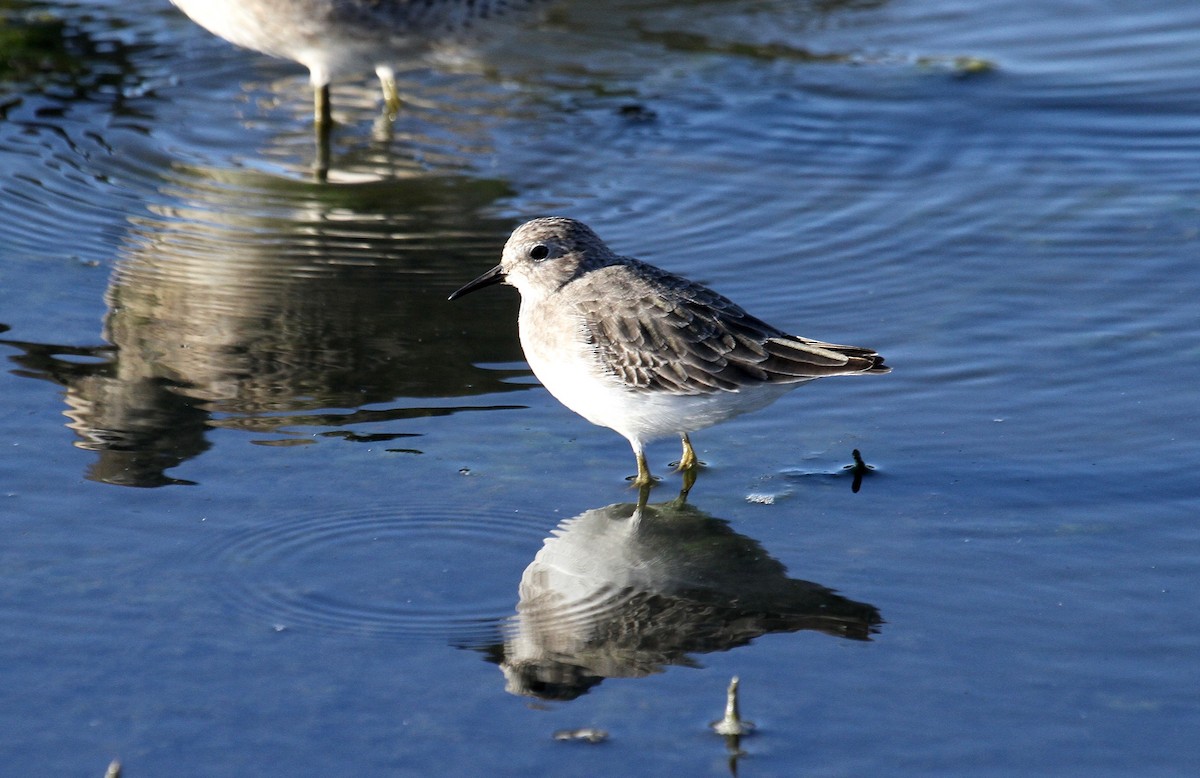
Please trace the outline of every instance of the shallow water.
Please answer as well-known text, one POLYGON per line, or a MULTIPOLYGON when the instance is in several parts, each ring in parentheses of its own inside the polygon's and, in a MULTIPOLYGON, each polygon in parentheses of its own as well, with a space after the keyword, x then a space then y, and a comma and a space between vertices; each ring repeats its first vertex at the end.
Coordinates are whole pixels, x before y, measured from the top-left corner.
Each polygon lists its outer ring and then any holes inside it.
POLYGON ((564 775, 737 774, 1183 774, 1200 758, 1196 610, 1200 347, 1197 343, 1200 127, 1200 11, 1187 4, 886 2, 569 3, 478 58, 403 74, 407 108, 390 128, 379 121, 374 82, 338 85, 330 184, 313 182, 309 94, 302 70, 221 43, 164 4, 96 3, 8 3, 0 13, 0 351, 4 352, 0 510, 0 660, 6 764, 20 774, 98 774, 117 756, 130 775, 286 773, 564 775), (802 335, 877 348, 896 367, 892 375, 816 382, 769 408, 693 436, 705 469, 685 506, 676 505, 675 442, 651 445, 651 466, 664 480, 635 518, 628 444, 561 408, 527 373, 515 332, 516 292, 499 287, 447 304, 447 293, 492 265, 514 224, 550 212, 585 219, 615 248, 711 284, 765 319, 802 335), (732 675, 741 677, 743 714, 758 725, 737 756, 710 730, 732 675), (555 731, 604 728, 604 743, 556 742, 555 731), (854 449, 874 468, 855 486, 854 449))

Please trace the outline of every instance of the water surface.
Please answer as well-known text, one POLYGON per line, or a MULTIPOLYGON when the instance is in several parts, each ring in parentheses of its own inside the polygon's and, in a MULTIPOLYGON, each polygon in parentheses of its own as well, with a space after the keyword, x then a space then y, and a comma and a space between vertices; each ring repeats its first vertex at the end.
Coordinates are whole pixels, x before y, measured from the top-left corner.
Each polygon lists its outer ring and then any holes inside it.
POLYGON ((95 2, 7 3, 0 15, 0 329, 3 455, 0 459, 0 659, 7 761, 23 774, 98 774, 117 756, 130 774, 729 774, 1182 774, 1197 760, 1199 619, 1195 609, 1200 414, 1196 411, 1200 128, 1200 13, 1187 4, 886 2, 566 3, 479 57, 402 74, 406 108, 392 126, 380 122, 373 80, 337 85, 330 183, 313 182, 309 94, 302 68, 235 49, 201 30, 168 5, 95 2), (588 221, 613 247, 713 285, 763 318, 802 335, 878 348, 893 374, 813 383, 764 410, 693 436, 705 469, 685 505, 677 503, 676 442, 651 445, 651 468, 664 478, 641 513, 624 479, 634 468, 627 442, 561 408, 529 375, 516 337, 516 292, 497 287, 448 304, 445 295, 492 265, 513 225, 549 213, 588 221), (759 726, 735 755, 711 731, 731 675, 741 677, 743 713, 759 726), (602 727, 605 743, 555 742, 554 731, 602 727), (854 449, 872 466, 855 489, 854 449))

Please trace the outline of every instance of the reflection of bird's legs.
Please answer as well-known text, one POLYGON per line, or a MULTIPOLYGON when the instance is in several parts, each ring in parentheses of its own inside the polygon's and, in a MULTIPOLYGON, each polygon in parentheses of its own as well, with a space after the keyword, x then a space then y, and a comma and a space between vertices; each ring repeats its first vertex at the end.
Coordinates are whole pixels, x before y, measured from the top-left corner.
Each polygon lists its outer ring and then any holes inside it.
POLYGON ((322 83, 314 83, 314 124, 316 136, 316 159, 314 163, 314 173, 317 180, 322 183, 327 180, 330 156, 330 138, 332 126, 331 106, 328 82, 322 83))
POLYGON ((685 501, 695 483, 699 467, 694 467, 689 469, 682 471, 683 481, 680 493, 678 500, 681 505, 685 501))
POLYGON ((377 66, 376 72, 381 84, 384 102, 384 114, 388 121, 394 121, 398 115, 401 105, 401 101, 398 91, 393 69, 385 66, 377 66))
POLYGON ((684 501, 695 483, 700 468, 700 464, 696 456, 687 433, 681 433, 682 448, 682 454, 676 470, 683 478, 683 483, 680 495, 680 502, 684 501))
POLYGON ((636 510, 639 512, 644 509, 647 504, 652 485, 650 484, 646 484, 638 487, 639 493, 636 510))

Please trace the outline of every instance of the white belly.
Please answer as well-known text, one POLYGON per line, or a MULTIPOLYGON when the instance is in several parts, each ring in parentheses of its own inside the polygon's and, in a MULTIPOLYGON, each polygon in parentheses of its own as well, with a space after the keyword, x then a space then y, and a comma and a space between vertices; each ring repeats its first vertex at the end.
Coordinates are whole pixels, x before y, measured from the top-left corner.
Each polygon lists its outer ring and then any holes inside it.
POLYGON ((636 446, 659 438, 693 432, 766 406, 800 384, 764 384, 735 391, 723 391, 694 395, 673 394, 663 391, 634 390, 605 372, 586 342, 569 327, 531 333, 524 305, 519 320, 521 340, 527 361, 537 378, 549 392, 565 406, 594 424, 614 429, 636 446))

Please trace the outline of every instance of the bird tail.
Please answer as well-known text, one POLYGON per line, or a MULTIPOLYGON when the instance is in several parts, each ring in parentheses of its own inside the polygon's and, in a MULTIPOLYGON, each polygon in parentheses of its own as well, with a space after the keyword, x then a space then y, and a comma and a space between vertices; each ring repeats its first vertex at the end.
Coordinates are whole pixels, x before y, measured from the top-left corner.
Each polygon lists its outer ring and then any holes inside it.
POLYGON ((770 372, 782 377, 808 378, 836 375, 868 373, 888 373, 891 369, 879 354, 867 348, 827 343, 798 337, 777 338, 769 338, 764 345, 769 355, 769 363, 761 366, 770 372))

